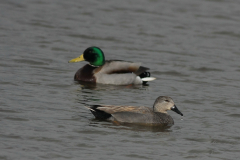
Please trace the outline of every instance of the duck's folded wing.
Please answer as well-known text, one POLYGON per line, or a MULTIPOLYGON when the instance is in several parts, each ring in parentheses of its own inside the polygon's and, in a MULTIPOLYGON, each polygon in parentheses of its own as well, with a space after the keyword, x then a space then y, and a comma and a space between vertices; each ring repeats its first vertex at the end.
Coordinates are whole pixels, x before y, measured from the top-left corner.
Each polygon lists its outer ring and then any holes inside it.
POLYGON ((149 69, 150 68, 148 68, 141 66, 141 63, 136 63, 124 61, 106 61, 104 65, 95 70, 95 73, 108 74, 125 73, 133 73, 137 75, 137 76, 149 69))
POLYGON ((161 113, 156 113, 151 110, 153 109, 143 106, 139 107, 133 106, 114 106, 106 105, 102 105, 97 108, 97 109, 105 112, 111 115, 113 119, 111 120, 123 123, 136 123, 146 125, 150 125, 169 124, 173 124, 173 120, 172 119, 169 115, 161 113))

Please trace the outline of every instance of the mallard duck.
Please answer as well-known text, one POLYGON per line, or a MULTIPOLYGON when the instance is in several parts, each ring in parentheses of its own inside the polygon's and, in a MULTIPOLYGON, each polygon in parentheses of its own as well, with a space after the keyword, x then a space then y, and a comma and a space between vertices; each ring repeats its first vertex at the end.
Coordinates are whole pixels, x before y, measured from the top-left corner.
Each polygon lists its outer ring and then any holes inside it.
POLYGON ((86 49, 82 55, 76 58, 69 61, 69 63, 77 62, 82 61, 86 61, 90 62, 87 64, 81 68, 75 73, 74 80, 78 81, 82 81, 96 83, 109 84, 118 85, 139 84, 144 84, 148 81, 152 81, 156 78, 150 77, 150 72, 145 71, 150 69, 145 67, 144 67, 139 63, 135 63, 126 61, 118 60, 105 60, 104 54, 103 52, 100 48, 96 47, 90 47, 86 49))
POLYGON ((171 98, 166 96, 159 96, 155 101, 153 108, 151 108, 143 106, 138 107, 134 106, 124 106, 102 105, 95 105, 88 107, 87 107, 92 113, 95 117, 97 119, 103 120, 107 120, 119 123, 131 123, 143 125, 150 125, 154 126, 157 125, 170 126, 174 124, 173 118, 169 115, 167 114, 167 110, 171 110, 183 116, 183 115, 178 109, 171 98))

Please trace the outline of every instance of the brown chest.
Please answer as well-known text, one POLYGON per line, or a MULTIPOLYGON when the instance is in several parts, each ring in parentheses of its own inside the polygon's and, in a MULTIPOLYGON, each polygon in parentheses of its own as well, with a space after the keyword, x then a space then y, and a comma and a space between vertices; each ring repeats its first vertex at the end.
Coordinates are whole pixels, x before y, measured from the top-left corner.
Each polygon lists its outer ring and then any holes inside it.
POLYGON ((74 80, 76 81, 80 81, 91 82, 96 83, 96 78, 95 78, 93 73, 94 69, 98 68, 96 67, 94 67, 88 64, 86 65, 81 68, 75 73, 74 80))

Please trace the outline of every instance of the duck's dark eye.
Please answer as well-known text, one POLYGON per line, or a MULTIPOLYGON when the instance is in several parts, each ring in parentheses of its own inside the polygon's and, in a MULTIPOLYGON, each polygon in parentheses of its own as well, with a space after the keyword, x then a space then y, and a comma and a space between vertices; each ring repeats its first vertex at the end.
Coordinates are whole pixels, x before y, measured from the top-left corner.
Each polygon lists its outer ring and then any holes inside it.
POLYGON ((169 100, 165 100, 165 102, 171 102, 169 100))

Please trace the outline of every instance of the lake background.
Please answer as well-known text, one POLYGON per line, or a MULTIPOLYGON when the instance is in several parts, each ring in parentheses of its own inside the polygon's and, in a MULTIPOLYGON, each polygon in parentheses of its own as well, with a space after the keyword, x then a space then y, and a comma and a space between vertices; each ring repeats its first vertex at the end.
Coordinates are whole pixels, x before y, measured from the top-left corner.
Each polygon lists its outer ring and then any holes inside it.
POLYGON ((154 0, 92 1, 72 0, 66 1, 58 0, 1 0, 0 5, 0 139, 0 159, 6 160, 21 159, 106 159, 127 159, 131 160, 148 159, 189 159, 228 160, 237 159, 240 155, 240 107, 239 103, 240 91, 240 2, 231 0, 178 0, 160 1, 154 0), (143 66, 151 68, 151 75, 158 78, 147 86, 107 86, 103 85, 91 86, 80 84, 73 81, 74 73, 87 62, 69 64, 67 61, 80 55, 86 48, 93 45, 99 47, 104 51, 106 59, 118 59, 138 62, 142 62, 143 66), (157 96, 167 95, 172 97, 184 117, 169 111, 175 122, 174 126, 164 130, 153 128, 130 126, 118 126, 109 122, 97 121, 94 117, 84 106, 94 104, 132 105, 139 106, 143 105, 151 107, 157 96))

